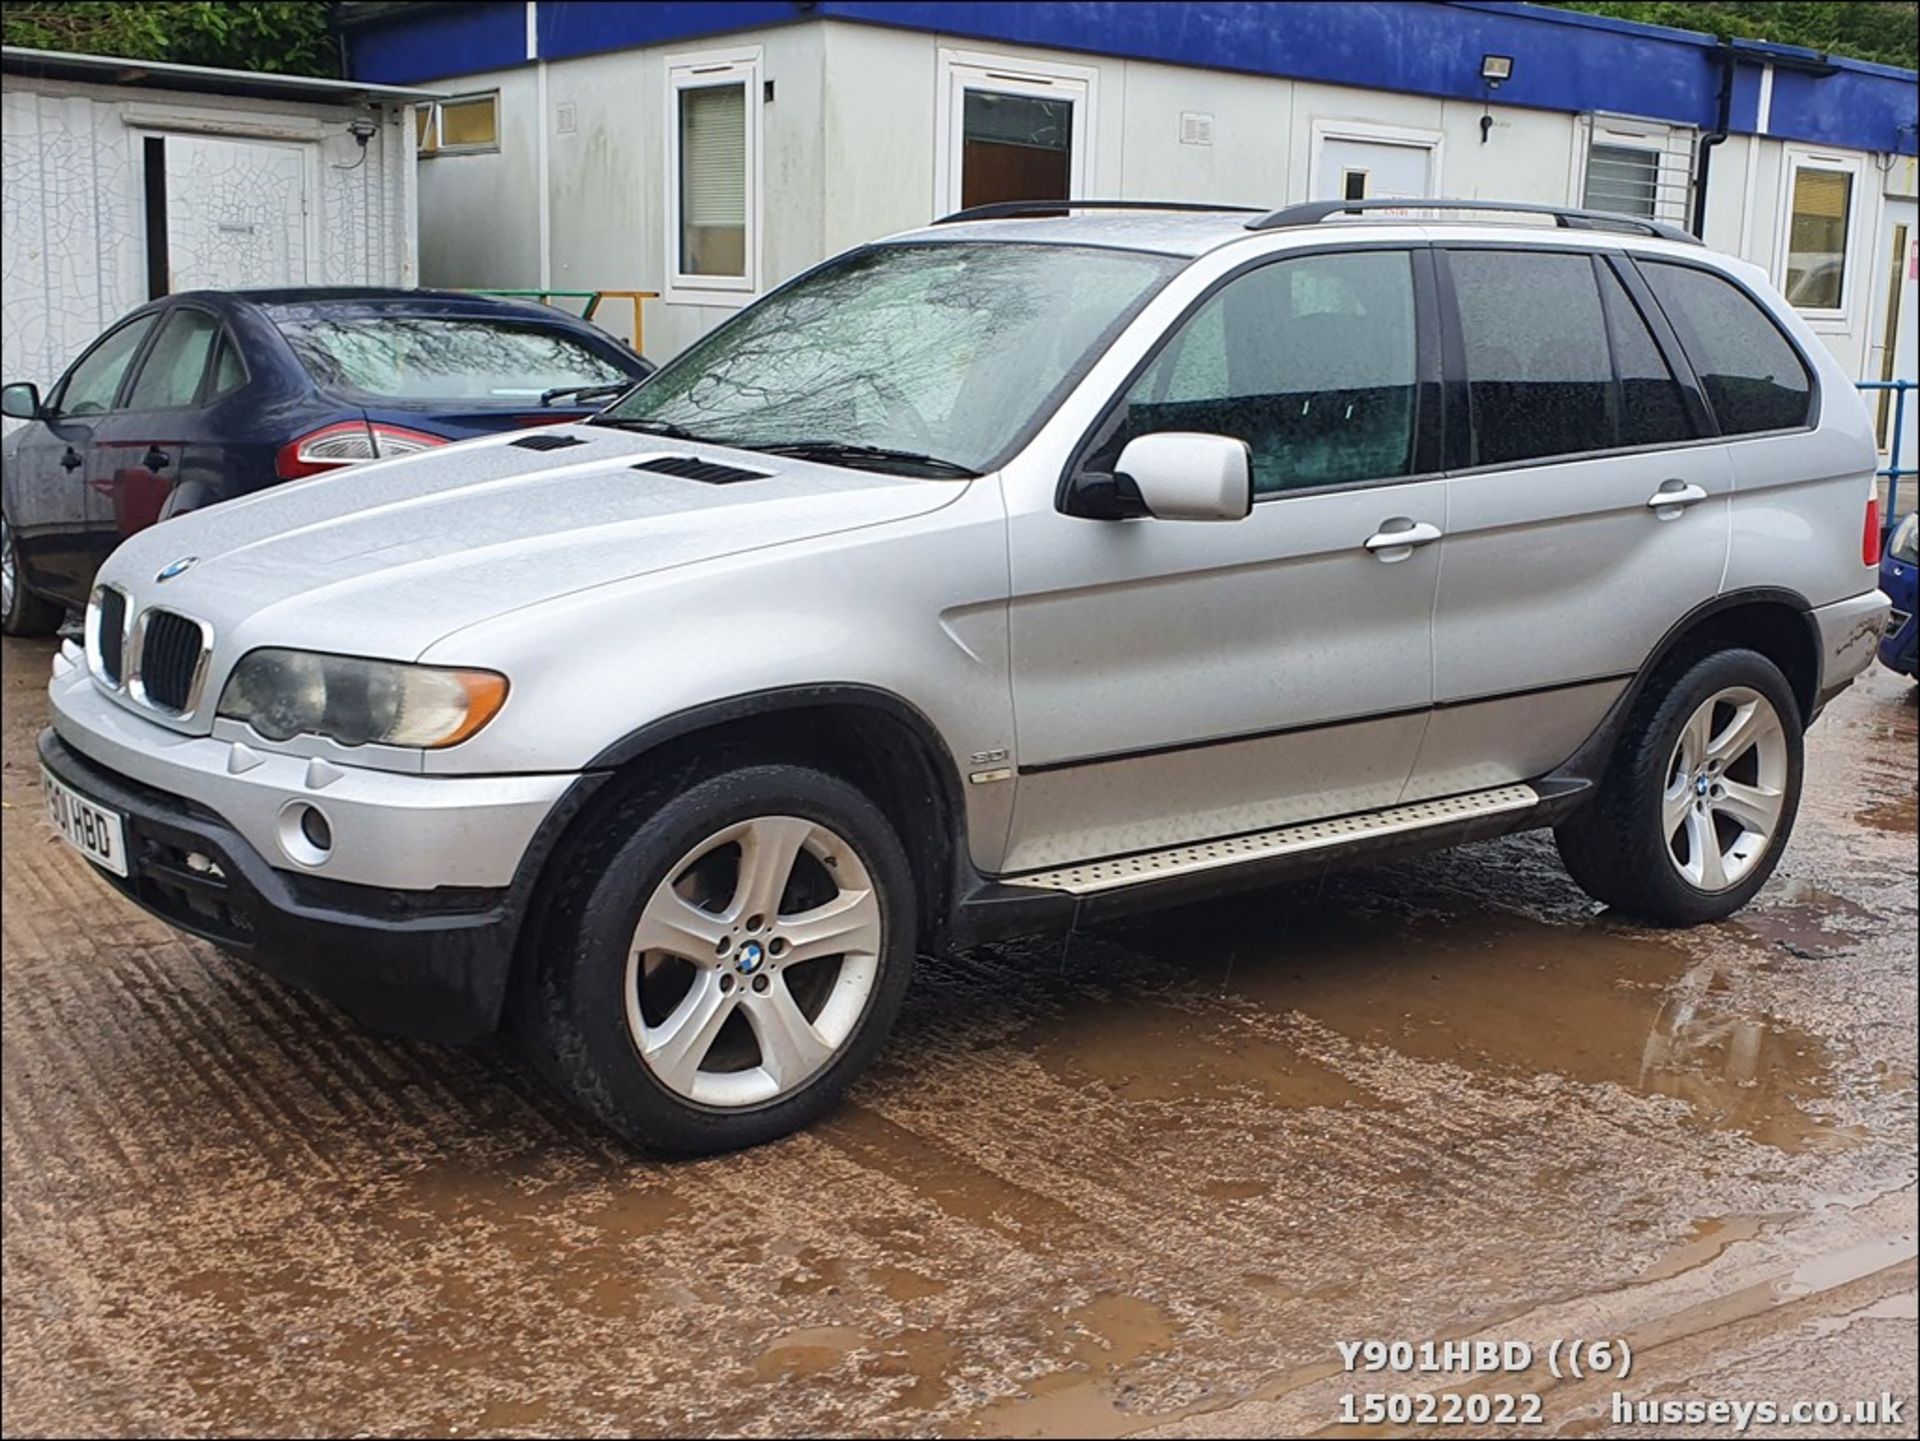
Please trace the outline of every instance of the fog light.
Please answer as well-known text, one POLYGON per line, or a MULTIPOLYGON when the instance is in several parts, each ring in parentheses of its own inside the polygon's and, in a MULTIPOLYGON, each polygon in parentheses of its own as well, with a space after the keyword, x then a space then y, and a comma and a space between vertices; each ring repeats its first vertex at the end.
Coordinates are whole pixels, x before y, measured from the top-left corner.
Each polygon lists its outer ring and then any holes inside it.
POLYGON ((318 809, 309 807, 301 814, 300 825, 302 836, 319 851, 330 851, 332 844, 332 838, 330 826, 324 815, 318 809))
POLYGON ((186 857, 185 862, 189 871, 215 879, 224 879, 224 873, 221 867, 208 856, 199 852, 191 852, 186 857))
POLYGON ((318 866, 329 858, 333 843, 332 826, 323 812, 313 805, 300 801, 292 801, 280 811, 278 837, 282 850, 294 861, 307 866, 318 866))

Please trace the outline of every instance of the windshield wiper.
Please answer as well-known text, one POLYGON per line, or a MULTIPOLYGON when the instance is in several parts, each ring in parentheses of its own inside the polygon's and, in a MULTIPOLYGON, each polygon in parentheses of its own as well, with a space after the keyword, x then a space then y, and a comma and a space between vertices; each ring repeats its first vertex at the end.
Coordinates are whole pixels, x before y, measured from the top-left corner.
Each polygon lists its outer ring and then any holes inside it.
POLYGON ((631 419, 614 416, 603 413, 588 420, 586 424, 636 431, 682 440, 718 444, 727 443, 701 435, 671 422, 645 418, 631 419))
POLYGON ((613 383, 593 383, 551 388, 541 394, 540 401, 543 406, 550 405, 557 400, 569 397, 582 401, 601 398, 612 398, 624 393, 637 382, 625 381, 613 383))
POLYGON ((935 474, 960 478, 977 478, 981 472, 952 461, 909 450, 840 441, 822 438, 760 443, 735 443, 737 448, 859 467, 863 465, 882 469, 895 465, 915 466, 935 474))

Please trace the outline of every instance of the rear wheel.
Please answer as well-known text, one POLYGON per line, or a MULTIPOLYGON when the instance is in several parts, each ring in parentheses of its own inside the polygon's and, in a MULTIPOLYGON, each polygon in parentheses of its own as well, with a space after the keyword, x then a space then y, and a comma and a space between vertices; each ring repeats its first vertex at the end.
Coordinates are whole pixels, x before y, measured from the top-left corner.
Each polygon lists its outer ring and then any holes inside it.
POLYGON ((1768 879, 1790 834, 1801 787, 1803 750, 1799 709, 1779 668, 1755 651, 1721 651, 1670 667, 1651 682, 1632 715, 1595 800, 1556 831, 1560 852, 1574 878, 1593 896, 1628 914, 1661 924, 1688 925, 1724 918, 1744 906, 1768 879))
POLYGON ((768 765, 731 770, 669 795, 646 793, 623 804, 579 856, 557 901, 534 997, 533 1044, 550 1075, 618 1132, 653 1149, 692 1153, 735 1149, 784 1135, 825 1113, 884 1041, 905 992, 916 934, 911 882, 905 853, 879 810, 851 785, 811 769, 768 765))
POLYGON ((9 636, 43 636, 51 634, 58 628, 65 615, 64 608, 28 590, 10 521, 0 512, 0 628, 9 636))

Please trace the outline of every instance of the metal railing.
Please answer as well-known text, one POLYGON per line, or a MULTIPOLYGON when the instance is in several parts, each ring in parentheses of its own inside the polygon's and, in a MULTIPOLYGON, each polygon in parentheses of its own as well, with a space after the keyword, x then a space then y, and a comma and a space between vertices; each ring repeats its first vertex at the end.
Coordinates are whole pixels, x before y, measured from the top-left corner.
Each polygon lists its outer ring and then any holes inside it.
POLYGON ((568 289, 474 288, 465 293, 502 298, 531 299, 551 304, 556 300, 577 300, 584 303, 580 318, 592 320, 602 299, 630 300, 633 310, 633 350, 644 355, 642 303, 646 300, 660 298, 657 292, 637 290, 576 290, 568 289))
POLYGON ((1880 392, 1888 398, 1882 401, 1883 407, 1890 401, 1892 408, 1891 428, 1889 434, 1883 416, 1876 427, 1876 432, 1887 436, 1887 465, 1875 473, 1887 481, 1887 494, 1883 520, 1890 529, 1900 515, 1897 502, 1899 483, 1902 477, 1915 477, 1916 468, 1900 466, 1900 461, 1905 421, 1905 404, 1909 394, 1920 389, 1920 382, 1903 379, 1888 380, 1856 382, 1857 388, 1866 392, 1880 392))

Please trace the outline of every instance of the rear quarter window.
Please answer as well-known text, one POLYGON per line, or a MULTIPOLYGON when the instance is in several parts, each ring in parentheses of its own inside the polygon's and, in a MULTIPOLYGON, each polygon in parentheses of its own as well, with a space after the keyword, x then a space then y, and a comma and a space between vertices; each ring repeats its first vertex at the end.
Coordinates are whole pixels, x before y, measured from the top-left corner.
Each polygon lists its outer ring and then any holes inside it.
POLYGON ((1813 380, 1803 361, 1775 322, 1748 294, 1726 279, 1695 267, 1640 259, 1638 264, 1678 336, 1722 432, 1731 436, 1807 426, 1811 412, 1813 380))

